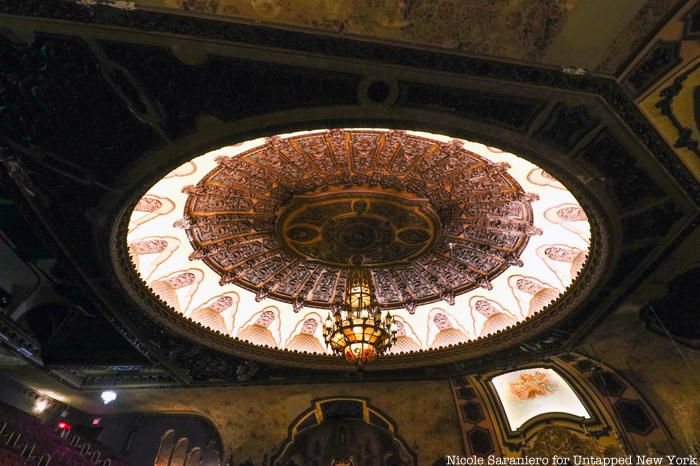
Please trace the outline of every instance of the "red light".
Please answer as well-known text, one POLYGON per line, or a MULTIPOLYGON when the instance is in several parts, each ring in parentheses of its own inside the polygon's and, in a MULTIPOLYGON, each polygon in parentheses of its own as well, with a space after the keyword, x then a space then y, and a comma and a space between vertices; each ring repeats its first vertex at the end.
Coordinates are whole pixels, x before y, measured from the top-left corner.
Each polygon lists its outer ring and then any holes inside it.
POLYGON ((62 430, 70 430, 72 429, 72 425, 66 422, 61 421, 57 423, 57 427, 62 430))
POLYGON ((101 421, 101 418, 99 417, 95 417, 97 418, 93 418, 92 423, 92 425, 99 425, 101 421))

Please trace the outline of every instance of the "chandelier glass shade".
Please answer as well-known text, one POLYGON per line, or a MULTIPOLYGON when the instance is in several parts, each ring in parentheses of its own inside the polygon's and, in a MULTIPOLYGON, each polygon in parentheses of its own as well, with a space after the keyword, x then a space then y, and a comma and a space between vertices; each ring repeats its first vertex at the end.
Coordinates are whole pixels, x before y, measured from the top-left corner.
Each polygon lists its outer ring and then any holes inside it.
POLYGON ((367 362, 382 354, 392 346, 396 339, 396 330, 393 323, 393 318, 389 312, 383 317, 379 306, 375 304, 370 275, 365 269, 357 268, 349 272, 345 301, 334 306, 333 315, 329 314, 325 321, 323 332, 326 344, 330 346, 334 353, 341 355, 358 367, 362 367, 367 362))

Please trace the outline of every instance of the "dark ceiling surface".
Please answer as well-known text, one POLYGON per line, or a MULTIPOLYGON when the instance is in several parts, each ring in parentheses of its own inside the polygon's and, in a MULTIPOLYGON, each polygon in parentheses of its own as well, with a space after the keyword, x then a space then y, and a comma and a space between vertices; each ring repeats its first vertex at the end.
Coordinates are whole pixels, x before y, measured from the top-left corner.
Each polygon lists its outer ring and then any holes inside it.
MULTIPOLYGON (((355 378, 340 360, 320 365, 299 355, 273 358, 247 344, 227 342, 201 327, 172 315, 125 271, 129 269, 123 241, 124 218, 148 186, 178 164, 207 149, 281 131, 340 126, 404 128, 433 131, 475 140, 520 153, 557 176, 576 194, 596 225, 591 263, 577 288, 563 301, 574 311, 549 319, 539 319, 514 332, 507 332, 486 347, 479 342, 434 353, 429 361, 381 360, 363 376, 369 379, 442 377, 482 367, 494 367, 571 349, 696 228, 700 187, 615 80, 424 51, 152 12, 131 11, 53 1, 17 1, 0 5, 4 23, 0 40, 0 180, 5 191, 92 308, 141 354, 128 381, 147 384, 227 384, 355 378)), ((115 381, 115 367, 125 361, 71 364, 69 377, 66 366, 33 358, 33 362, 74 386, 98 386, 115 381)), ((29 329, 1 314, 3 330, 19 337, 29 329)))
POLYGON ((128 3, 129 8, 164 12, 173 14, 216 18, 223 21, 260 23, 274 27, 312 31, 328 35, 343 36, 376 43, 396 43, 405 46, 429 47, 443 51, 486 58, 516 61, 530 64, 575 66, 613 75, 633 49, 643 45, 645 36, 669 19, 684 2, 680 0, 618 0, 614 3, 595 0, 579 1, 502 2, 490 0, 471 0, 467 2, 455 2, 451 0, 392 0, 381 2, 334 2, 318 0, 298 0, 294 2, 271 0, 262 2, 246 0, 137 0, 128 3), (592 17, 596 22, 596 28, 589 27, 592 17), (605 7, 605 16, 599 13, 605 7))

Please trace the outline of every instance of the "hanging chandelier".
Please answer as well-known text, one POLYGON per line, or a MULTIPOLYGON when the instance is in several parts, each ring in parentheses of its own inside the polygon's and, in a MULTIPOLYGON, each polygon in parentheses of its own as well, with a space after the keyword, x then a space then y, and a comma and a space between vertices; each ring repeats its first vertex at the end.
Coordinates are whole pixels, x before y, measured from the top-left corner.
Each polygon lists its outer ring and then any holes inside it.
POLYGON ((358 268, 351 270, 348 275, 348 279, 344 302, 333 307, 333 317, 330 313, 325 321, 323 332, 326 344, 337 354, 343 356, 359 368, 363 367, 366 362, 387 351, 396 340, 396 330, 393 324, 393 318, 388 311, 383 319, 379 306, 375 304, 371 278, 366 269, 358 268))

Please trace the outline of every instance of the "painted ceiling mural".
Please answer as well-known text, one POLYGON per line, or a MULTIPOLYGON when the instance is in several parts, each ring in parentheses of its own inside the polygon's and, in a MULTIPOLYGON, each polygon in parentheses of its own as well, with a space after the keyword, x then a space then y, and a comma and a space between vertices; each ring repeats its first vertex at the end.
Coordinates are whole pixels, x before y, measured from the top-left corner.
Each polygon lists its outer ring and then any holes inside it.
POLYGON ((327 353, 322 336, 322 323, 332 306, 343 299, 348 268, 361 265, 370 271, 379 305, 396 316, 397 342, 392 350, 397 353, 441 348, 497 333, 535 315, 565 292, 585 264, 590 242, 590 229, 586 214, 572 194, 550 174, 520 157, 482 144, 422 132, 376 129, 332 129, 273 136, 224 147, 186 162, 152 186, 136 205, 132 213, 126 239, 134 267, 147 287, 178 313, 224 335, 275 348, 312 353, 327 353))
POLYGON ((506 415, 511 430, 515 431, 521 427, 529 420, 539 415, 547 413, 564 413, 583 418, 590 419, 590 414, 569 384, 554 369, 544 368, 533 368, 505 373, 493 378, 491 383, 497 394, 506 415))
POLYGON ((135 0, 135 8, 161 9, 182 14, 212 14, 227 19, 260 22, 281 27, 303 28, 328 33, 379 41, 402 43, 406 45, 435 47, 468 54, 561 65, 573 65, 612 74, 629 54, 654 28, 671 8, 681 0, 619 0, 613 3, 607 2, 572 0, 472 0, 468 2, 457 0, 365 0, 350 2, 331 0, 135 0), (602 19, 598 14, 603 5, 611 13, 602 19), (589 21, 606 22, 592 29, 589 21))

